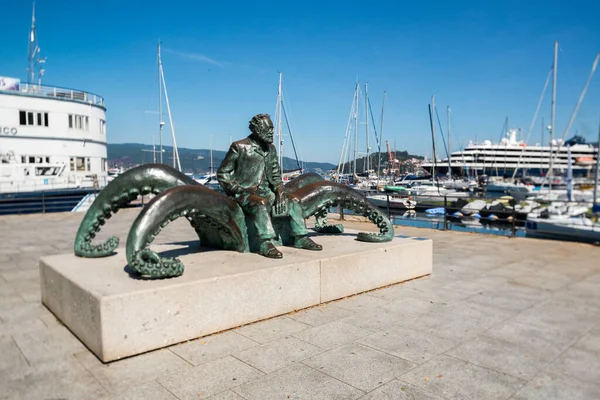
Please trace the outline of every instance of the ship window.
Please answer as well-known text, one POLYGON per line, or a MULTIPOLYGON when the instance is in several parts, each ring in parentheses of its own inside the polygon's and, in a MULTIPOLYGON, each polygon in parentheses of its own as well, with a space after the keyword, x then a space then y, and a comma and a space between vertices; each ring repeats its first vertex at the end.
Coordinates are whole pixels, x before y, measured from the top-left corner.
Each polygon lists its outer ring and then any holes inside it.
POLYGON ((90 158, 86 158, 86 171, 90 171, 91 169, 90 158))
POLYGON ((106 126, 105 120, 101 119, 99 120, 100 122, 100 132, 101 134, 105 134, 105 124, 106 126))
POLYGON ((46 163, 50 163, 50 157, 45 157, 45 161, 46 163))
POLYGON ((27 157, 25 156, 21 156, 21 161, 23 164, 27 163, 27 157))
POLYGON ((89 118, 88 116, 78 115, 69 115, 69 128, 72 128, 82 130, 89 130, 89 118))
POLYGON ((48 126, 49 124, 48 117, 48 113, 42 113, 30 111, 25 111, 19 110, 19 121, 20 125, 27 126, 48 126))
POLYGON ((87 158, 81 157, 71 157, 70 160, 71 171, 85 171, 86 166, 85 162, 87 158))
POLYGON ((104 172, 106 171, 106 160, 107 159, 103 158, 101 160, 101 171, 104 172))
POLYGON ((35 163, 35 157, 31 157, 31 155, 28 160, 28 163, 33 163, 31 164, 35 163))

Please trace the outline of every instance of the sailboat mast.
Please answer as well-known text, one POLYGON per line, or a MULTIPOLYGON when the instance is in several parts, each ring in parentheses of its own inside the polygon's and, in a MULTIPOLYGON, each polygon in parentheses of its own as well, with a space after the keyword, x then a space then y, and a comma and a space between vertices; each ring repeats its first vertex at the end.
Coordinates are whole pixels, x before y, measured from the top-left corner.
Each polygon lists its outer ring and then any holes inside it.
POLYGON ((153 152, 153 163, 156 163, 156 153, 155 138, 153 134, 152 138, 153 152))
POLYGON ((160 80, 162 80, 162 86, 164 90, 165 100, 166 102, 168 115, 171 128, 173 144, 173 167, 181 171, 181 167, 176 141, 175 132, 170 105, 166 83, 164 75, 164 70, 162 66, 162 62, 160 58, 160 52, 159 54, 159 62, 160 80))
POLYGON ((357 171, 356 168, 357 151, 358 133, 358 129, 359 101, 359 83, 357 80, 356 84, 355 95, 355 112, 354 117, 355 121, 354 144, 354 151, 353 170, 353 174, 355 177, 357 171))
POLYGON ((162 84, 161 71, 162 67, 161 54, 161 44, 159 41, 158 46, 158 72, 159 92, 158 90, 159 96, 159 112, 158 110, 159 118, 159 136, 160 158, 160 163, 163 164, 163 152, 162 133, 164 125, 165 124, 162 118, 163 114, 162 113, 162 84))
POLYGON ((210 173, 212 176, 213 172, 213 155, 212 138, 212 134, 210 134, 210 173))
POLYGON ((598 204, 598 189, 600 174, 600 126, 599 124, 598 133, 598 139, 597 143, 598 147, 596 158, 595 174, 594 179, 593 204, 592 212, 600 212, 600 208, 598 204))
POLYGON ((452 152, 451 151, 451 145, 450 124, 450 116, 451 110, 449 106, 447 106, 447 136, 448 156, 448 166, 449 170, 448 174, 451 181, 452 179, 452 173, 451 156, 452 152))
POLYGON ((432 181, 435 181, 435 172, 437 160, 436 154, 434 124, 433 116, 435 111, 435 107, 434 98, 436 96, 432 96, 432 100, 430 105, 429 106, 430 124, 431 128, 432 140, 433 160, 432 169, 432 181))
POLYGON ((277 116, 278 132, 277 137, 278 142, 277 147, 278 159, 280 167, 283 171, 283 146, 282 123, 282 117, 283 119, 282 112, 282 74, 280 71, 279 76, 278 94, 277 107, 277 116))
POLYGON ((380 124, 380 130, 379 149, 378 170, 378 178, 381 171, 381 146, 383 134, 383 129, 384 115, 386 99, 386 91, 384 91, 383 95, 382 108, 380 124))
POLYGON ((366 162, 364 165, 365 171, 367 174, 367 178, 368 176, 368 172, 370 168, 369 157, 369 130, 368 126, 369 114, 368 91, 368 84, 366 81, 365 86, 365 111, 366 143, 366 162))
POLYGON ((549 181, 549 189, 552 189, 553 160, 553 144, 555 128, 556 89, 557 71, 558 44, 556 40, 554 44, 553 76, 552 89, 551 115, 550 132, 550 158, 548 175, 549 181))

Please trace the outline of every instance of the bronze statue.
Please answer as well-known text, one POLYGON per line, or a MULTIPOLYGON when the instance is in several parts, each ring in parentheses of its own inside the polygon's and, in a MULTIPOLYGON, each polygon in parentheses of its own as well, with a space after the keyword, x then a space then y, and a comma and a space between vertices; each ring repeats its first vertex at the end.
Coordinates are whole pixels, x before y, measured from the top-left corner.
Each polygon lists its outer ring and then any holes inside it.
POLYGON ((259 253, 270 258, 281 258, 282 254, 271 241, 277 237, 271 219, 271 208, 275 210, 275 215, 288 215, 291 233, 293 237, 293 245, 298 248, 313 250, 322 250, 322 247, 307 236, 302 209, 298 198, 292 194, 285 192, 275 147, 273 143, 273 124, 268 114, 260 114, 253 117, 248 126, 252 134, 245 139, 233 143, 225 157, 217 173, 217 178, 227 195, 233 198, 237 202, 248 217, 246 222, 256 230, 259 241, 259 253))
POLYGON ((379 233, 358 232, 357 240, 367 242, 388 242, 394 238, 394 227, 384 213, 360 193, 345 185, 325 180, 318 174, 306 173, 283 185, 273 142, 273 125, 268 115, 259 114, 250 121, 251 136, 232 145, 219 170, 219 180, 227 195, 218 192, 199 184, 182 172, 163 164, 144 164, 128 170, 111 181, 98 195, 84 216, 75 237, 74 254, 80 257, 105 257, 113 254, 119 243, 118 237, 111 237, 100 244, 93 244, 92 240, 111 216, 140 195, 155 194, 154 198, 147 203, 131 226, 126 243, 126 257, 131 269, 141 277, 164 278, 180 276, 184 271, 184 265, 178 258, 161 256, 150 248, 154 239, 169 222, 181 217, 186 218, 196 232, 202 246, 217 249, 259 253, 268 257, 280 258, 281 254, 274 245, 273 240, 278 237, 277 243, 313 250, 322 250, 320 246, 307 237, 303 220, 314 215, 316 232, 335 234, 343 232, 342 225, 327 225, 327 215, 329 207, 338 206, 369 218, 379 229, 379 233))

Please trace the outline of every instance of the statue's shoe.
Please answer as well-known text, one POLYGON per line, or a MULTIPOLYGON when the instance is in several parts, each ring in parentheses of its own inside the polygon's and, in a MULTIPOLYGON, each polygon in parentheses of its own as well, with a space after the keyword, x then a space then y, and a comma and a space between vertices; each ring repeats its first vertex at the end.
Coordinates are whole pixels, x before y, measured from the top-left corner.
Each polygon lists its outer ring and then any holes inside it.
POLYGON ((296 240, 294 245, 297 249, 298 248, 309 250, 318 251, 322 250, 322 246, 316 243, 310 238, 306 236, 304 236, 297 239, 296 240))
POLYGON ((283 254, 270 242, 267 241, 260 244, 259 253, 260 254, 268 258, 270 258, 279 259, 283 257, 283 254))
POLYGON ((322 233, 336 234, 340 234, 344 232, 344 228, 342 224, 337 224, 333 225, 326 225, 315 229, 317 232, 322 233))

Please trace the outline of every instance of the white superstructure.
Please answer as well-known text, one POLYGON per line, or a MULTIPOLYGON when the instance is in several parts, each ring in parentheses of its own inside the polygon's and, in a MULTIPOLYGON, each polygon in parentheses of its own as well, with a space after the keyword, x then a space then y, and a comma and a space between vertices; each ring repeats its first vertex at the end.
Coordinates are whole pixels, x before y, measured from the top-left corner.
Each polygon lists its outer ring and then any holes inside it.
POLYGON ((27 83, 23 83, 17 78, 0 77, 0 195, 82 188, 95 188, 105 186, 107 179, 106 108, 102 97, 85 91, 42 85, 43 67, 46 60, 41 58, 35 28, 35 16, 32 14, 32 25, 29 37, 29 63, 27 83))
POLYGON ((10 88, 2 87, 0 82, 0 193, 14 193, 43 190, 103 186, 106 182, 107 173, 106 162, 107 155, 106 134, 106 111, 103 98, 83 91, 25 84, 14 85, 10 88))
MULTIPOLYGON (((474 176, 478 175, 499 176, 512 176, 516 169, 518 176, 542 176, 547 174, 552 156, 554 176, 567 170, 568 160, 568 147, 570 147, 573 160, 573 171, 578 176, 586 176, 592 171, 597 151, 592 145, 583 143, 579 140, 572 140, 565 142, 558 140, 553 141, 553 146, 532 145, 528 146, 522 141, 517 140, 518 131, 512 128, 499 143, 493 143, 488 140, 478 144, 470 143, 464 150, 452 153, 449 162, 448 158, 435 162, 435 175, 446 175, 450 166, 453 176, 474 176)), ((434 166, 434 162, 426 162, 421 165, 427 172, 432 173, 434 166)))

